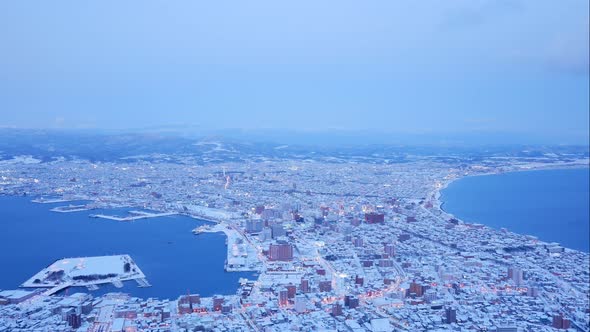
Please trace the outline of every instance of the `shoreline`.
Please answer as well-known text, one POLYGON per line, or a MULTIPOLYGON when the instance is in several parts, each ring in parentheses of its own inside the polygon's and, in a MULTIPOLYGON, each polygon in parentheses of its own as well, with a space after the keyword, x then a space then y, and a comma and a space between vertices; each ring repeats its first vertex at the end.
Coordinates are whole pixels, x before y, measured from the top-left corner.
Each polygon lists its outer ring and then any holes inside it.
POLYGON ((253 272, 260 273, 262 264, 258 256, 259 254, 257 250, 249 241, 246 237, 233 227, 223 222, 219 222, 214 225, 202 228, 202 226, 195 228, 192 232, 197 236, 201 233, 223 233, 226 239, 226 259, 224 265, 225 272, 253 272))
MULTIPOLYGON (((433 197, 433 209, 440 211, 440 216, 447 219, 454 218, 464 224, 480 224, 487 228, 491 229, 497 232, 504 228, 510 233, 525 236, 535 236, 512 231, 508 227, 497 228, 476 221, 468 222, 452 213, 445 210, 444 207, 445 202, 442 198, 442 191, 446 189, 452 183, 459 180, 470 177, 499 175, 511 173, 562 170, 579 170, 586 169, 590 172, 590 165, 576 163, 574 164, 560 165, 557 167, 537 167, 522 169, 524 168, 504 170, 499 171, 461 175, 441 183, 440 188, 435 189, 432 193, 426 197, 433 197)), ((585 254, 590 254, 589 252, 571 248, 559 243, 560 246, 566 249, 581 252, 585 254)), ((555 241, 538 239, 539 243, 549 244, 555 241)))
MULTIPOLYGON (((220 220, 215 220, 194 215, 195 214, 174 212, 174 209, 165 209, 166 211, 173 211, 164 216, 149 216, 152 217, 167 217, 167 222, 173 222, 175 216, 184 218, 187 223, 193 227, 179 231, 182 233, 190 232, 195 227, 199 225, 208 225, 212 227, 219 227, 219 233, 226 239, 217 239, 216 242, 221 241, 225 241, 231 245, 223 247, 223 242, 221 242, 220 255, 218 262, 224 265, 219 269, 221 274, 234 274, 231 272, 238 272, 238 277, 246 278, 256 280, 257 278, 248 273, 258 273, 260 272, 260 264, 253 268, 248 268, 249 266, 225 269, 228 258, 233 257, 231 249, 232 237, 238 239, 240 234, 233 234, 233 230, 222 231, 227 224, 220 220), (240 273, 247 273, 241 276, 240 273)), ((58 293, 64 290, 54 287, 58 285, 44 285, 44 287, 38 285, 30 286, 27 282, 31 278, 29 274, 22 279, 13 284, 6 284, 3 289, 10 289, 14 284, 15 289, 38 288, 44 288, 54 293, 58 293)), ((113 282, 118 280, 105 279, 95 283, 83 284, 63 284, 64 288, 81 288, 80 291, 85 293, 92 294, 95 289, 88 288, 88 286, 97 285, 109 287, 121 288, 113 282)), ((145 283, 136 278, 128 279, 121 279, 120 281, 124 282, 124 292, 136 297, 145 298, 149 297, 135 293, 135 289, 134 285, 128 285, 126 281, 134 281, 138 283, 138 288, 144 288, 151 284, 147 282, 150 278, 150 275, 142 274, 141 280, 146 280, 145 283)), ((53 214, 61 214, 54 211, 49 207, 44 204, 39 204, 31 201, 30 197, 25 197, 18 195, 0 195, 8 199, 16 199, 20 200, 25 204, 40 205, 42 211, 53 214)), ((221 294, 230 296, 234 295, 235 291, 239 289, 239 280, 236 280, 235 286, 228 290, 221 289, 208 295, 210 297, 216 294, 221 294)), ((89 219, 90 214, 89 211, 80 211, 79 216, 74 218, 89 219)), ((71 252, 72 256, 64 255, 69 258, 58 259, 52 263, 56 263, 60 260, 68 259, 73 260, 73 259, 88 258, 75 256, 75 252, 71 252)), ((161 299, 175 299, 177 295, 170 295, 160 294, 154 296, 161 299)), ((116 256, 106 252, 99 252, 96 257, 109 256, 116 256)), ((192 238, 188 241, 197 241, 197 238, 192 238)), ((256 256, 250 255, 252 261, 256 256)), ((125 206, 132 210, 133 206, 125 206)), ((151 212, 157 212, 154 208, 151 212)), ((231 285, 235 285, 232 279, 231 285)), ((50 266, 52 265, 46 265, 45 269, 50 266)), ((144 273, 148 271, 141 271, 144 273)), ((182 294, 182 291, 178 295, 182 294)), ((165 210, 159 209, 161 211, 165 210)), ((35 272, 39 273, 40 271, 35 272)))
POLYGON ((502 170, 494 172, 476 173, 477 174, 472 173, 464 175, 459 176, 448 180, 441 183, 441 187, 433 191, 430 196, 434 198, 436 205, 433 206, 440 210, 446 214, 453 216, 452 214, 444 210, 442 207, 444 205, 444 201, 441 200, 442 194, 441 192, 445 189, 452 183, 461 179, 470 177, 483 176, 498 175, 510 173, 530 172, 539 171, 565 170, 588 169, 590 172, 590 164, 580 164, 576 163, 574 164, 568 164, 562 165, 555 167, 542 167, 530 168, 522 169, 524 168, 516 169, 502 170))

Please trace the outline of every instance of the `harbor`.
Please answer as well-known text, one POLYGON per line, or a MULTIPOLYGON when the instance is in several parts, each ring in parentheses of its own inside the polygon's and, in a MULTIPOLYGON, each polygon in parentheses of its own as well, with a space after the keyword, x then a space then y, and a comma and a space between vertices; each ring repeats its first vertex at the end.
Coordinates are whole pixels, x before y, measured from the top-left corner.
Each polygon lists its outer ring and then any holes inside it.
POLYGON ((229 272, 258 271, 262 268, 262 263, 259 257, 259 253, 257 248, 238 229, 223 222, 213 225, 204 225, 196 228, 192 231, 196 235, 204 233, 216 233, 221 232, 225 234, 226 238, 227 257, 225 263, 225 270, 229 272))
MULTIPOLYGON (((120 222, 103 219, 89 218, 89 214, 127 216, 131 209, 158 213, 158 209, 144 210, 140 207, 130 208, 121 207, 121 202, 109 203, 109 208, 98 207, 90 211, 67 213, 57 213, 49 210, 55 206, 33 203, 29 197, 0 197, 0 207, 5 213, 6 223, 0 223, 0 230, 5 237, 0 255, 4 265, 12 273, 0 275, 0 289, 7 289, 18 286, 52 262, 65 257, 84 257, 117 255, 123 253, 130 255, 150 281, 145 283, 138 279, 133 282, 124 282, 124 288, 118 288, 110 282, 96 286, 70 287, 68 292, 90 292, 95 295, 111 292, 124 292, 138 297, 173 298, 186 292, 187 287, 203 296, 235 293, 240 278, 252 278, 252 272, 237 272, 227 273, 224 269, 224 262, 228 258, 224 235, 208 233, 196 236, 190 231, 201 225, 214 225, 214 223, 183 214, 164 217, 143 219, 136 222, 120 222), (187 253, 204 253, 208 253, 187 259, 187 253), (193 271, 210 271, 204 275, 193 271), (16 246, 20 246, 21 250, 12 250, 16 246)), ((63 289, 56 294, 66 293, 63 289)))

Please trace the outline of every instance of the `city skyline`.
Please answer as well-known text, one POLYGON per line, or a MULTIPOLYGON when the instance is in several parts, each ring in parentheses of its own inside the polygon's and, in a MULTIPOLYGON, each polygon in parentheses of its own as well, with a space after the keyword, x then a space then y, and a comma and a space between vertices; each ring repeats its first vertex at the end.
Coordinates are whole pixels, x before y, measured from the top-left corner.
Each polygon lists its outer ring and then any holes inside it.
POLYGON ((590 2, 586 0, 326 0, 274 1, 110 0, 92 1, 60 0, 40 2, 0 2, 0 305, 0 332, 304 332, 484 331, 493 332, 590 332, 590 2))

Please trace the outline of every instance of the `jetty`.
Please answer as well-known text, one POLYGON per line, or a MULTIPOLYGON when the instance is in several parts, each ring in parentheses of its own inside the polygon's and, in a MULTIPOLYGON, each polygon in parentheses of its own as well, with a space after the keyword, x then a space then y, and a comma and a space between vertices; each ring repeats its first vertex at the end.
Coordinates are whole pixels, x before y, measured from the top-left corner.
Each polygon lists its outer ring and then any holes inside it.
POLYGON ((41 197, 41 198, 31 200, 31 202, 36 203, 44 204, 63 203, 72 201, 76 201, 73 199, 53 198, 45 198, 41 197))
POLYGON ((53 208, 50 211, 63 213, 74 212, 86 211, 92 209, 86 205, 69 205, 67 206, 61 206, 53 208))
POLYGON ((124 222, 137 220, 144 219, 162 217, 176 215, 179 213, 173 212, 167 212, 157 213, 142 211, 137 211, 129 211, 129 216, 120 216, 100 214, 92 214, 88 217, 94 218, 98 218, 111 220, 124 222))
POLYGON ((151 287, 151 284, 146 280, 148 279, 143 278, 139 278, 134 280, 138 283, 138 287, 142 287, 143 288, 147 287, 151 287))

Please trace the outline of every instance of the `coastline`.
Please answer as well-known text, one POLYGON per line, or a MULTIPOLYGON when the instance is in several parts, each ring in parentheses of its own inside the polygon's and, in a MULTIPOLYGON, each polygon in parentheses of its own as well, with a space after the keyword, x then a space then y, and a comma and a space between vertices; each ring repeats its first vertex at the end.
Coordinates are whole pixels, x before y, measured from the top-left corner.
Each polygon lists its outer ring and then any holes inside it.
POLYGON ((192 232, 198 235, 198 232, 207 233, 223 233, 226 238, 226 260, 224 266, 226 272, 255 272, 260 273, 262 263, 259 256, 259 252, 249 240, 235 228, 223 222, 219 222, 212 226, 204 228, 198 227, 192 232), (200 228, 200 231, 196 231, 200 228))
MULTIPOLYGON (((226 272, 260 272, 260 267, 261 263, 258 258, 258 252, 239 231, 228 225, 225 220, 235 217, 231 211, 224 210, 192 205, 187 210, 180 212, 173 209, 159 209, 149 208, 154 212, 149 212, 134 210, 129 211, 129 215, 122 217, 114 215, 98 214, 89 214, 88 217, 124 222, 128 222, 143 219, 180 215, 205 223, 213 224, 202 229, 202 233, 224 233, 227 248, 224 268, 226 272)), ((73 207, 68 205, 51 208, 50 211, 63 213, 72 212, 80 212, 90 210, 90 208, 67 209, 73 207)), ((42 197, 29 200, 33 203, 43 204, 50 203, 55 204, 69 202, 73 200, 61 199, 45 199, 42 197)), ((190 231, 197 235, 201 232, 196 232, 202 225, 190 231)), ((129 205, 125 208, 134 209, 142 208, 129 205)))
MULTIPOLYGON (((465 174, 461 176, 457 176, 440 183, 440 187, 434 190, 428 197, 432 197, 433 209, 437 210, 442 218, 448 220, 453 218, 464 224, 479 224, 497 232, 501 231, 501 229, 484 224, 477 221, 471 222, 466 221, 452 213, 445 210, 444 207, 445 202, 442 198, 442 191, 455 181, 469 177, 497 175, 512 173, 560 170, 565 170, 586 169, 590 172, 590 166, 587 159, 585 164, 579 163, 574 163, 562 165, 552 165, 548 167, 544 165, 540 167, 503 169, 487 172, 465 174)), ((513 234, 524 236, 531 236, 533 235, 515 232, 507 228, 506 229, 507 231, 513 234)), ((581 252, 585 254, 589 254, 588 252, 564 246, 565 249, 581 252)), ((538 239, 539 243, 549 244, 553 242, 548 240, 538 239)))
MULTIPOLYGON (((58 221, 55 227, 61 228, 68 223, 75 225, 80 225, 79 221, 85 225, 95 225, 91 228, 108 229, 104 233, 84 232, 93 237, 99 237, 109 234, 109 229, 126 228, 128 234, 133 235, 134 230, 148 230, 148 234, 154 234, 154 228, 146 227, 147 224, 158 225, 157 229, 166 229, 173 228, 174 232, 166 231, 162 232, 162 238, 159 234, 149 238, 157 240, 154 246, 164 249, 160 252, 177 252, 176 248, 208 248, 209 243, 215 242, 215 254, 210 254, 216 259, 205 259, 206 264, 215 264, 215 270, 211 273, 218 276, 217 280, 223 280, 228 281, 219 283, 219 287, 205 280, 202 293, 209 297, 215 294, 233 295, 238 287, 238 278, 252 278, 249 272, 257 272, 257 269, 238 269, 234 271, 224 270, 224 263, 228 256, 228 246, 224 244, 225 238, 216 236, 206 236, 198 239, 188 232, 198 225, 209 225, 214 226, 220 224, 198 218, 179 214, 178 218, 181 226, 173 227, 173 224, 178 225, 173 216, 161 219, 162 222, 145 223, 139 222, 134 226, 117 226, 131 223, 108 222, 102 223, 89 221, 87 210, 77 214, 59 213, 51 211, 51 207, 44 204, 36 204, 26 197, 15 195, 3 195, 7 199, 5 202, 12 205, 12 199, 16 200, 25 207, 29 204, 37 205, 33 210, 37 211, 42 214, 35 213, 35 215, 50 217, 29 218, 45 225, 50 229, 54 229, 54 220, 58 221), (176 234, 185 233, 181 238, 176 238, 176 234), (225 272, 239 272, 237 273, 227 273, 225 272)), ((182 294, 183 290, 176 293, 170 293, 167 278, 162 276, 168 272, 161 272, 159 264, 144 264, 147 257, 152 257, 153 250, 144 251, 144 246, 137 245, 137 241, 131 241, 131 246, 121 245, 114 247, 107 245, 96 250, 92 247, 85 248, 77 247, 87 251, 82 254, 87 257, 116 255, 121 253, 130 254, 141 268, 146 277, 154 287, 150 291, 139 285, 137 289, 133 285, 125 283, 123 291, 138 297, 153 297, 175 299, 177 294, 182 294)), ((44 251, 38 255, 34 253, 36 258, 30 266, 34 267, 48 266, 47 263, 65 257, 78 257, 75 250, 65 250, 54 255, 53 251, 44 251)), ((8 278, 2 281, 4 290, 21 285, 39 270, 33 269, 25 274, 18 270, 22 275, 17 278, 8 278)), ((119 291, 117 286, 108 281, 101 287, 97 294, 103 294, 106 290, 119 291)), ((83 286, 80 291, 86 292, 86 287, 90 291, 95 291, 84 285, 69 285, 73 287, 83 286)), ((168 264, 168 268, 176 269, 176 265, 180 266, 185 264, 175 264, 168 264)), ((20 208, 10 210, 19 215, 20 208)), ((186 268, 179 274, 187 275, 186 268)), ((2 263, 11 263, 11 260, 7 260, 2 263)), ((8 256, 10 252, 5 250, 8 256)), ((104 242, 108 244, 109 240, 104 242)), ((127 241, 118 241, 122 243, 127 241)), ((173 257, 182 257, 177 255, 173 257)))
POLYGON ((441 182, 441 187, 433 191, 429 196, 434 198, 434 207, 448 215, 453 216, 453 215, 443 209, 444 201, 441 200, 441 192, 445 189, 452 183, 458 180, 469 177, 482 176, 497 175, 511 173, 557 170, 574 169, 582 169, 586 168, 590 170, 590 159, 583 160, 586 164, 578 163, 574 163, 558 165, 550 165, 534 166, 530 168, 501 169, 494 171, 478 173, 471 173, 458 176, 443 182, 441 182))

